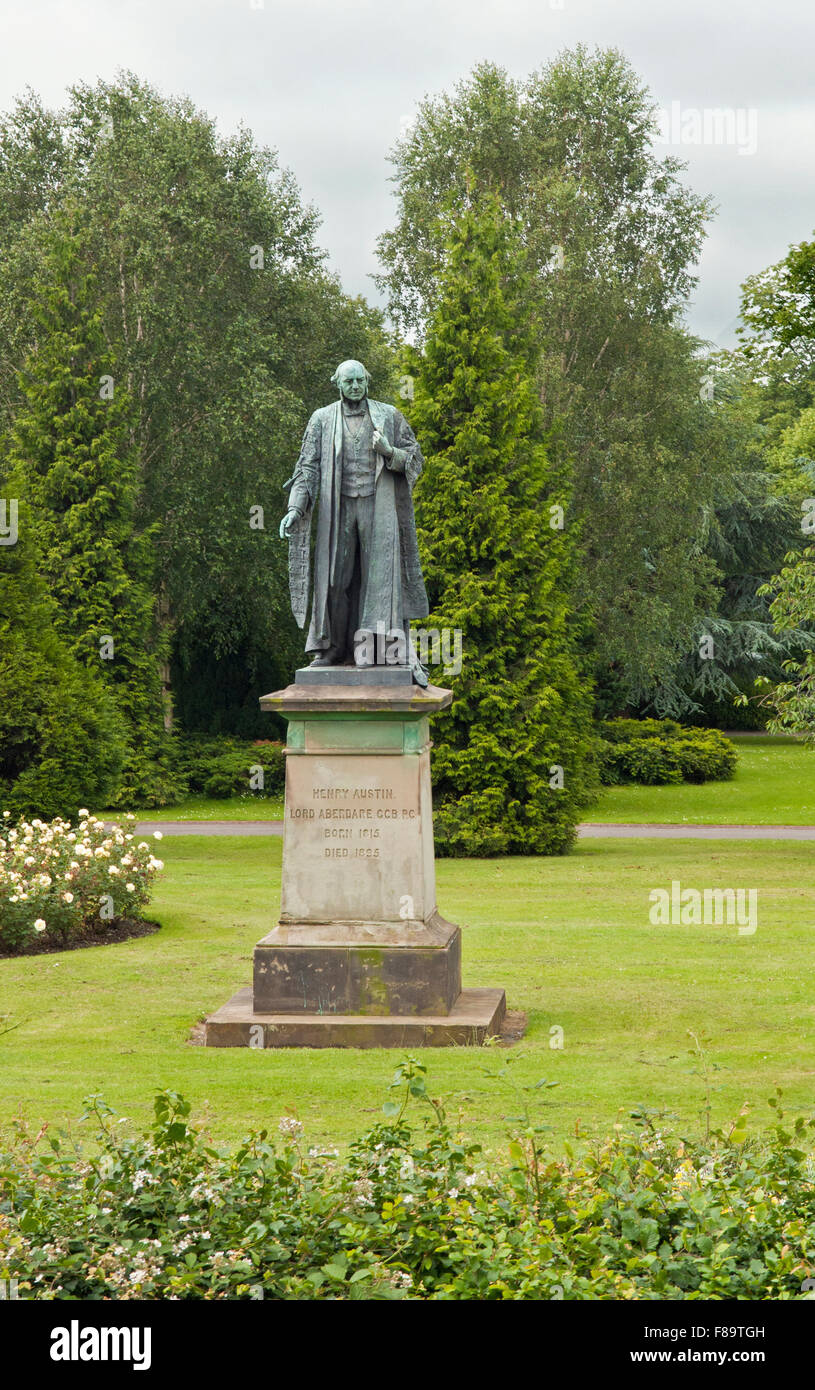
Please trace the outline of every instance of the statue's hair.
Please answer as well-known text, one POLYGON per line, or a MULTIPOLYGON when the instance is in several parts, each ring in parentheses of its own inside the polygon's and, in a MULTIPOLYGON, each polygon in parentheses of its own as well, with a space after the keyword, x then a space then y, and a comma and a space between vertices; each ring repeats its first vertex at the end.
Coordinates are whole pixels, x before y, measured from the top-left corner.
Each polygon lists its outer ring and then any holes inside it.
POLYGON ((351 364, 360 365, 365 373, 366 381, 366 386, 370 385, 371 376, 363 364, 355 359, 347 359, 338 366, 331 378, 331 383, 338 386, 342 369, 351 364))

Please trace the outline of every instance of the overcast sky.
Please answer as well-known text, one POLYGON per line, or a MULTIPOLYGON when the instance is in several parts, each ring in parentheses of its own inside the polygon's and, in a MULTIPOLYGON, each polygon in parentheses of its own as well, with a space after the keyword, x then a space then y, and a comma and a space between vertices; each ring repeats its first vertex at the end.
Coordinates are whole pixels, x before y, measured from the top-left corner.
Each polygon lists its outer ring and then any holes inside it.
POLYGON ((61 104, 68 83, 112 79, 118 67, 129 68, 168 94, 187 94, 229 133, 242 121, 294 171, 306 196, 323 214, 321 239, 347 291, 374 298, 375 239, 394 219, 387 153, 422 96, 450 88, 480 60, 495 60, 519 78, 577 42, 621 48, 663 109, 674 112, 674 135, 692 134, 693 111, 731 108, 741 123, 732 143, 694 143, 669 147, 688 162, 687 178, 695 190, 712 194, 718 209, 699 268, 700 283, 688 317, 693 331, 724 346, 732 341, 742 279, 783 256, 789 244, 810 236, 815 226, 815 7, 810 0, 507 0, 487 4, 482 0, 263 0, 0 0, 0 108, 5 109, 28 84, 50 104, 61 104))

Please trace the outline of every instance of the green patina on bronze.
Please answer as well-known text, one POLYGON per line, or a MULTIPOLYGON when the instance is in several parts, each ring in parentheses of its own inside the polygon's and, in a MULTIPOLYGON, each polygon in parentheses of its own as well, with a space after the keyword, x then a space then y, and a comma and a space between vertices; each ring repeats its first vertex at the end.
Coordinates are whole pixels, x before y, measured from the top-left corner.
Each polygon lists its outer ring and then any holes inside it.
POLYGON ((309 577, 313 589, 306 651, 314 656, 313 665, 328 667, 354 663, 365 667, 385 659, 385 652, 371 654, 370 646, 385 646, 387 634, 401 634, 401 664, 411 666, 416 684, 427 685, 427 675, 416 658, 409 639, 410 619, 426 617, 429 610, 419 556, 411 492, 424 466, 420 447, 406 419, 394 406, 368 397, 369 375, 362 362, 347 360, 339 366, 331 379, 338 389, 339 401, 317 410, 309 420, 293 475, 284 486, 290 488, 287 511, 280 524, 280 536, 290 542, 289 564, 292 610, 299 625, 304 627, 308 611, 309 577), (312 516, 317 516, 313 555, 309 555, 312 516))

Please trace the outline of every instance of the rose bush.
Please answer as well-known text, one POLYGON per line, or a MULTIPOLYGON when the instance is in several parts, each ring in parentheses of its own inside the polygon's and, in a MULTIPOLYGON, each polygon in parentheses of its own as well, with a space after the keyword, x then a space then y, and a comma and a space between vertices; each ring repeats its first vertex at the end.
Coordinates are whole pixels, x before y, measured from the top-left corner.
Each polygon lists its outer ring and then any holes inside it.
MULTIPOLYGON (((4 811, 0 820, 0 949, 10 951, 22 950, 42 932, 64 942, 95 927, 102 931, 117 917, 138 918, 149 900, 152 882, 164 863, 154 855, 147 839, 138 839, 128 826, 107 828, 102 821, 81 809, 76 825, 59 817, 49 823, 36 818, 12 824, 10 812, 4 811)), ((161 832, 154 832, 154 840, 161 840, 161 832)))

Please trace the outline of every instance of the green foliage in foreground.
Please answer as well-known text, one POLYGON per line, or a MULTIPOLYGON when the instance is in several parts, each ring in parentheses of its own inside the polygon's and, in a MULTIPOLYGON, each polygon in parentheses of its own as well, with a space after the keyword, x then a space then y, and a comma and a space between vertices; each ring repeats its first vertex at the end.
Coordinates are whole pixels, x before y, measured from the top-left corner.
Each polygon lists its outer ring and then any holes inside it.
MULTIPOLYGON (((190 1103, 170 1090, 156 1096, 152 1132, 132 1138, 122 1136, 111 1109, 97 1096, 90 1098, 83 1118, 97 1122, 98 1150, 88 1155, 56 1134, 33 1137, 20 1125, 13 1150, 0 1157, 0 1277, 16 1278, 21 1299, 195 1298, 504 1300, 537 1299, 796 1299, 815 1264, 815 1183, 809 1151, 814 1120, 785 1123, 776 1099, 777 1124, 761 1146, 747 1141, 745 1116, 699 1142, 657 1131, 647 1112, 635 1112, 631 1129, 558 1161, 547 1155, 528 1109, 515 1118, 508 1163, 491 1171, 479 1166, 479 1147, 453 1135, 440 1104, 427 1093, 424 1065, 410 1057, 397 1067, 391 1088, 400 1100, 384 1105, 385 1118, 356 1141, 342 1160, 335 1149, 305 1149, 301 1122, 284 1116, 273 1139, 265 1129, 252 1134, 231 1153, 220 1153, 189 1123, 190 1103), (424 1133, 405 1118, 410 1098, 429 1106, 424 1133)), ((551 1083, 541 1081, 527 1090, 541 1092, 551 1083)))
POLYGON ((738 758, 735 744, 716 730, 684 727, 672 720, 649 720, 617 719, 606 721, 601 725, 600 764, 601 781, 606 785, 633 783, 659 785, 727 780, 733 777, 738 758))

